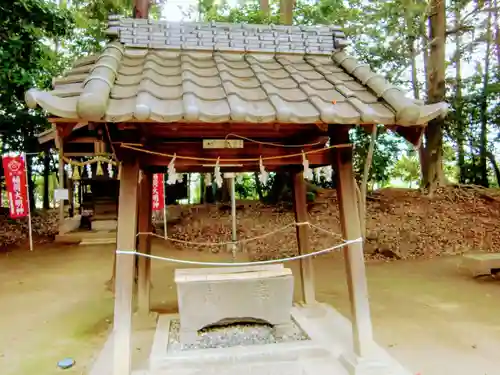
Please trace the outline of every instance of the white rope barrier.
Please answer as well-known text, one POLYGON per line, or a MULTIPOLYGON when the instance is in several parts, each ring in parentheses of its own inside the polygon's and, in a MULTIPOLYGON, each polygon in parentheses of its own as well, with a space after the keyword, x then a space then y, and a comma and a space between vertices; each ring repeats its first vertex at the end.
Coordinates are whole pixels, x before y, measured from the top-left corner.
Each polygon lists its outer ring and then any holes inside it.
POLYGON ((312 228, 335 237, 339 237, 339 234, 333 232, 322 228, 316 225, 309 222, 293 222, 270 232, 257 236, 243 239, 235 241, 219 242, 201 242, 189 241, 177 239, 170 237, 165 237, 152 232, 140 232, 135 236, 149 235, 161 239, 165 241, 169 241, 188 245, 199 246, 226 246, 230 245, 243 244, 254 241, 262 239, 273 235, 295 226, 297 227, 306 225, 312 228))
POLYGON ((134 251, 120 250, 116 250, 116 254, 131 255, 135 255, 145 257, 154 260, 159 260, 174 263, 192 265, 209 266, 224 267, 263 265, 281 263, 299 260, 324 254, 340 249, 351 244, 364 242, 362 237, 352 240, 348 240, 341 244, 328 248, 310 253, 300 255, 292 257, 283 258, 274 260, 270 260, 250 262, 206 262, 186 260, 151 255, 134 251))

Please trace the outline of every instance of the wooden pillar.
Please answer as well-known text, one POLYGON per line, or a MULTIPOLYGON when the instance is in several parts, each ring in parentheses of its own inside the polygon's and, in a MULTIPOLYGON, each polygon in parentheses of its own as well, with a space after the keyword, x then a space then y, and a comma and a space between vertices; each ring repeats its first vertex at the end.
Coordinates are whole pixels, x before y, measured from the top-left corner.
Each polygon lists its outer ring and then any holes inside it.
MULTIPOLYGON (((63 145, 63 138, 60 134, 60 130, 58 128, 56 131, 56 143, 58 147, 59 162, 58 169, 59 189, 64 189, 64 181, 65 177, 64 168, 64 162, 63 158, 64 154, 63 145)), ((59 228, 61 228, 64 223, 64 200, 60 200, 59 205, 59 228)))
MULTIPOLYGON (((152 232, 152 173, 148 172, 143 172, 142 178, 139 185, 139 205, 138 209, 139 213, 138 226, 139 233, 148 233, 152 232)), ((151 259, 140 256, 138 260, 138 311, 142 314, 148 314, 150 310, 150 291, 151 259)), ((138 238, 138 251, 142 253, 151 254, 151 235, 140 235, 138 238)))
MULTIPOLYGON (((307 210, 306 193, 306 187, 302 172, 293 172, 293 183, 294 203, 295 221, 298 223, 308 222, 309 218, 307 210)), ((300 259, 301 287, 303 300, 307 304, 316 303, 315 294, 313 260, 310 256, 309 258, 300 259)), ((296 235, 300 254, 307 253, 309 249, 308 232, 308 225, 301 225, 296 227, 296 235)))
POLYGON ((43 188, 43 206, 44 210, 46 210, 50 209, 49 183, 50 179, 50 149, 46 149, 44 152, 43 163, 44 167, 43 174, 44 181, 43 188))
MULTIPOLYGON (((365 267, 362 241, 350 245, 344 248, 344 254, 346 269, 348 289, 351 309, 354 352, 358 357, 367 357, 373 341, 372 325, 371 321, 365 267)), ((354 180, 352 160, 352 148, 334 149, 334 155, 336 171, 336 182, 342 230, 344 239, 349 240, 354 240, 362 237, 360 226, 359 210, 357 206, 355 180, 354 180)))
MULTIPOLYGON (((134 276, 135 256, 128 254, 117 254, 116 259, 115 296, 114 317, 114 375, 131 375, 131 339, 132 317, 133 280, 134 276)), ((117 249, 124 251, 135 251, 136 245, 137 220, 138 184, 139 167, 137 163, 129 163, 122 163, 122 171, 120 185, 117 239, 117 249)))
POLYGON ((69 207, 70 215, 68 216, 72 217, 75 215, 74 208, 75 207, 74 202, 74 183, 72 179, 68 178, 67 183, 68 189, 69 207))
POLYGON ((83 187, 81 182, 82 181, 78 182, 78 196, 79 214, 81 215, 83 211, 82 212, 82 207, 83 197, 82 199, 83 193, 83 187))

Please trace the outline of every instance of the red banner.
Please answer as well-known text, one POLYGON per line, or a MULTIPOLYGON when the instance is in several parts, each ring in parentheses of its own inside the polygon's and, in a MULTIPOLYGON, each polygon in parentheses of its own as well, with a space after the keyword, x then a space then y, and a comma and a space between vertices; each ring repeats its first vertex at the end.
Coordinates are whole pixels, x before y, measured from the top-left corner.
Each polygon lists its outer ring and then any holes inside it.
POLYGON ((165 204, 164 197, 164 174, 153 174, 152 187, 152 207, 153 211, 160 211, 164 209, 164 202, 165 204))
POLYGON ((4 171, 11 218, 16 219, 28 216, 29 212, 26 177, 25 162, 21 156, 3 156, 3 165, 4 171))

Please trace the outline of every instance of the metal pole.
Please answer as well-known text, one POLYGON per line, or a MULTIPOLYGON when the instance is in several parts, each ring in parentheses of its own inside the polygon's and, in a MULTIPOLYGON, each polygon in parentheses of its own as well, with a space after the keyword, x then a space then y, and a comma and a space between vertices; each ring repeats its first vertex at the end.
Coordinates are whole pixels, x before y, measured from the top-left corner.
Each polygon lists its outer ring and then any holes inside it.
POLYGON ((164 200, 163 205, 164 203, 163 212, 164 230, 164 237, 166 240, 168 236, 167 231, 167 206, 166 191, 165 180, 166 182, 165 175, 164 173, 163 178, 163 188, 164 192, 163 197, 164 200))
POLYGON ((23 153, 23 156, 25 164, 25 169, 26 187, 28 215, 29 237, 30 252, 31 251, 33 251, 33 246, 32 225, 31 205, 30 200, 29 184, 28 175, 28 165, 26 153, 23 153))
POLYGON ((236 211, 235 190, 235 177, 233 173, 232 176, 228 179, 230 179, 231 191, 231 204, 232 224, 232 241, 235 242, 237 241, 237 234, 236 211))

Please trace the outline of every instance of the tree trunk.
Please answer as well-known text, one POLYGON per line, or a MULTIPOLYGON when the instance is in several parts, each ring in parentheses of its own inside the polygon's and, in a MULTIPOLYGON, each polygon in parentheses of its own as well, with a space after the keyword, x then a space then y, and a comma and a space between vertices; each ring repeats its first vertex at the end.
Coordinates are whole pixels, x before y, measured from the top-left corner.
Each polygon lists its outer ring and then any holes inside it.
POLYGON ((269 16, 269 0, 260 0, 260 9, 264 14, 265 16, 269 16))
POLYGON ((281 171, 277 171, 275 175, 269 196, 270 203, 276 203, 282 200, 285 190, 287 186, 287 182, 290 182, 286 172, 281 171))
POLYGON ((44 153, 43 162, 44 166, 43 175, 43 208, 46 210, 50 209, 49 189, 50 175, 50 155, 49 151, 45 151, 44 153))
MULTIPOLYGON (((411 81, 414 98, 418 100, 420 99, 420 90, 418 76, 417 52, 415 44, 417 39, 414 30, 413 25, 415 14, 411 11, 413 4, 412 0, 406 3, 405 12, 405 25, 407 30, 409 30, 407 45, 410 54, 411 64, 411 81)), ((421 171, 420 178, 422 181, 425 162, 425 146, 423 141, 419 148, 418 153, 420 161, 421 171)), ((427 44, 425 36, 425 23, 421 23, 419 30, 422 36, 424 51, 427 50, 427 44)), ((427 75, 427 61, 424 61, 424 71, 427 75)), ((367 230, 362 218, 363 227, 363 231, 367 230)), ((427 60, 427 53, 424 52, 424 60, 427 60)), ((366 211, 366 202, 364 202, 364 208, 366 211)), ((366 195, 365 197, 362 199, 366 199, 366 195)))
POLYGON ((200 173, 200 204, 204 204, 206 200, 206 193, 205 178, 204 180, 205 175, 202 173, 200 173))
POLYGON ((420 91, 418 78, 417 65, 416 57, 415 44, 415 37, 411 36, 409 39, 408 45, 411 56, 411 70, 413 94, 415 99, 420 99, 420 91))
POLYGON ((465 144, 465 122, 463 116, 463 103, 462 88, 461 65, 462 54, 461 51, 461 34, 459 30, 461 19, 461 10, 459 5, 455 5, 455 27, 457 31, 455 38, 455 53, 454 57, 455 61, 455 102, 456 124, 457 159, 457 164, 459 171, 459 183, 465 183, 466 176, 465 157, 464 142, 465 144))
MULTIPOLYGON (((487 17, 486 44, 486 48, 484 60, 484 68, 483 83, 480 107, 480 121, 481 125, 480 136, 480 146, 479 165, 480 177, 479 182, 481 186, 489 187, 487 164, 488 130, 488 88, 490 72, 490 57, 492 37, 492 11, 490 10, 487 17)), ((491 0, 490 2, 490 9, 491 7, 491 0)))
POLYGON ((150 1, 151 0, 134 0, 133 15, 134 18, 142 19, 146 19, 149 17, 150 1))
POLYGON ((286 25, 291 25, 293 21, 293 9, 295 4, 295 0, 280 0, 280 23, 286 25))
POLYGON ((229 179, 223 178, 223 182, 221 187, 218 191, 218 197, 217 201, 221 202, 222 203, 229 203, 230 201, 230 186, 229 179))
POLYGON ((256 186, 257 193, 260 201, 263 202, 264 198, 263 195, 261 181, 260 183, 259 177, 257 172, 254 172, 254 178, 256 186))
POLYGON ((428 34, 427 27, 425 22, 422 22, 420 26, 421 40, 422 53, 423 63, 425 78, 425 92, 428 96, 430 84, 429 81, 429 59, 428 34))
MULTIPOLYGON (((213 183, 209 186, 206 186, 205 189, 205 203, 210 204, 215 203, 216 199, 214 192, 214 186, 215 182, 212 182, 213 183)), ((213 177, 212 180, 213 181, 213 177)))
POLYGON ((500 71, 500 21, 498 11, 498 1, 494 0, 493 3, 494 20, 495 28, 495 41, 496 49, 497 67, 500 71))
POLYGON ((500 168, 499 168, 494 155, 490 151, 489 153, 488 151, 487 156, 489 159, 492 167, 494 171, 498 187, 499 185, 500 187, 500 168))
MULTIPOLYGON (((446 11, 445 2, 441 0, 431 0, 431 7, 429 17, 429 22, 431 46, 428 66, 429 70, 429 82, 428 101, 430 104, 440 102, 445 100, 445 43, 446 21, 446 11)), ((444 118, 439 117, 429 122, 426 132, 426 153, 425 157, 426 165, 426 172, 424 176, 423 183, 431 195, 435 188, 443 183, 442 158, 442 145, 444 118)))
MULTIPOLYGON (((429 79, 429 68, 428 70, 429 57, 428 40, 426 22, 425 24, 426 15, 422 15, 423 18, 420 27, 421 43, 423 64, 425 80, 424 81, 425 91, 428 101, 429 86, 430 88, 429 79)), ((427 143, 424 136, 424 138, 418 152, 419 157, 421 173, 421 186, 424 187, 424 180, 427 175, 428 165, 426 158, 427 152, 427 143)))
POLYGON ((415 45, 416 37, 413 26, 414 18, 415 14, 411 10, 413 5, 413 1, 407 1, 405 8, 405 27, 408 33, 407 40, 407 47, 409 52, 410 58, 411 74, 411 78, 413 93, 415 99, 420 99, 420 91, 418 77, 416 56, 417 56, 415 45))

